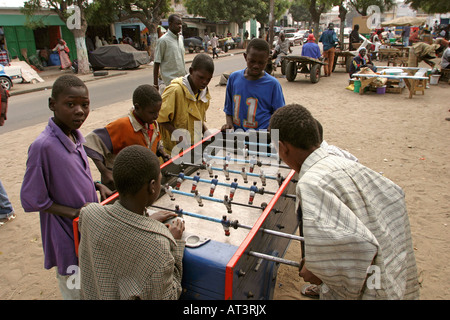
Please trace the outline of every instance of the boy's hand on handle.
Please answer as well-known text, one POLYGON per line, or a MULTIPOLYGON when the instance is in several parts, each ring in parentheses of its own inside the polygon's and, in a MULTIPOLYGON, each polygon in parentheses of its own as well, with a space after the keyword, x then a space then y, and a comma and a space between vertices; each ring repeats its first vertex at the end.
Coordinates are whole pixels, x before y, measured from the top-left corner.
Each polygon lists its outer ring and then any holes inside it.
POLYGON ((151 218, 160 222, 164 222, 177 216, 177 214, 173 212, 167 211, 158 211, 150 215, 150 219, 151 218))
POLYGON ((175 239, 180 240, 182 237, 183 232, 185 229, 185 224, 184 220, 180 219, 174 219, 168 226, 169 230, 172 234, 175 239))
POLYGON ((228 130, 234 130, 234 126, 227 123, 228 124, 224 124, 221 129, 222 132, 224 132, 228 130))

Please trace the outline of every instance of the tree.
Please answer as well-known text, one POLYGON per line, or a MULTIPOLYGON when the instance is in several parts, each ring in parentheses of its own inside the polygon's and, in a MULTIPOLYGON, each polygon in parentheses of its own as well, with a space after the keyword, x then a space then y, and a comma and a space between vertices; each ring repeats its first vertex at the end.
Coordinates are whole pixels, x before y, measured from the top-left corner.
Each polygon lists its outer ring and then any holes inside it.
POLYGON ((295 21, 303 21, 308 22, 309 25, 313 24, 312 23, 312 19, 311 15, 309 11, 309 8, 304 0, 294 0, 291 5, 289 11, 295 21))
MULTIPOLYGON (((124 21, 133 18, 139 19, 147 28, 152 39, 157 39, 157 28, 161 20, 171 9, 169 0, 99 0, 97 1, 112 1, 119 21, 124 21)), ((156 45, 156 41, 151 41, 151 58, 153 57, 153 53, 156 45)))
MULTIPOLYGON (((261 25, 261 29, 263 30, 265 29, 265 25, 269 23, 270 5, 270 0, 261 0, 259 6, 255 10, 255 18, 261 25)), ((273 0, 274 7, 273 10, 273 20, 277 20, 281 18, 281 17, 286 11, 289 7, 290 4, 288 0, 273 0)))
POLYGON ((87 52, 85 38, 87 27, 87 23, 85 15, 85 11, 89 4, 89 0, 29 0, 24 3, 24 7, 22 11, 26 16, 28 18, 32 17, 36 12, 46 8, 51 10, 57 14, 63 22, 65 22, 71 32, 73 33, 77 50, 78 64, 78 72, 82 74, 86 74, 90 72, 87 52), (75 6, 72 9, 71 6, 75 6))
POLYGON ((447 13, 450 12, 450 2, 447 0, 406 0, 405 3, 410 5, 412 9, 418 10, 420 9, 429 14, 443 13, 447 13))
MULTIPOLYGON (((354 9, 363 16, 367 16, 367 10, 371 5, 377 6, 380 8, 380 12, 382 13, 390 9, 394 6, 395 6, 395 0, 347 0, 354 9)), ((443 0, 446 1, 448 0, 443 0)))
POLYGON ((305 0, 305 2, 308 6, 308 9, 311 15, 312 19, 313 29, 313 33, 316 39, 319 39, 319 35, 320 17, 322 13, 331 8, 331 1, 333 0, 305 0))
POLYGON ((227 20, 238 24, 240 34, 242 34, 243 26, 244 23, 255 16, 255 10, 264 2, 260 0, 213 0, 215 1, 207 0, 185 0, 184 3, 189 13, 205 17, 208 21, 214 21, 227 20))

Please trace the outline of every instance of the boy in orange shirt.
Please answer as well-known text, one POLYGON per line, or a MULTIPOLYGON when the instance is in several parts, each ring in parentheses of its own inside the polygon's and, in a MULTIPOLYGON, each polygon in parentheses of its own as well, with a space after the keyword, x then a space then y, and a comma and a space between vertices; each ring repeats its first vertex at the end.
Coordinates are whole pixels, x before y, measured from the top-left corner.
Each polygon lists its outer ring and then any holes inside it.
POLYGON ((87 155, 91 158, 97 167, 101 175, 101 182, 113 190, 115 189, 112 174, 112 168, 116 155, 124 148, 131 145, 140 145, 149 148, 157 155, 162 157, 163 161, 167 161, 169 157, 165 152, 160 141, 161 139, 158 123, 155 121, 158 117, 162 102, 161 96, 155 88, 150 85, 141 85, 133 92, 133 107, 127 116, 116 120, 108 124, 103 128, 96 129, 86 136, 86 143, 84 144, 87 155))

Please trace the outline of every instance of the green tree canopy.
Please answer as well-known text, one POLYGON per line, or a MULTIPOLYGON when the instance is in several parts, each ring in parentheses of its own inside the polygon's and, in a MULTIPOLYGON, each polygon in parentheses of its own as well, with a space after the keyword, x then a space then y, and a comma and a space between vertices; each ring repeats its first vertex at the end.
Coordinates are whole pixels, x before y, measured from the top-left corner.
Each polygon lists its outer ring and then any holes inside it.
POLYGON ((420 9, 427 13, 431 14, 440 13, 446 13, 450 12, 450 1, 448 0, 406 0, 405 3, 410 5, 413 9, 418 10, 420 9))

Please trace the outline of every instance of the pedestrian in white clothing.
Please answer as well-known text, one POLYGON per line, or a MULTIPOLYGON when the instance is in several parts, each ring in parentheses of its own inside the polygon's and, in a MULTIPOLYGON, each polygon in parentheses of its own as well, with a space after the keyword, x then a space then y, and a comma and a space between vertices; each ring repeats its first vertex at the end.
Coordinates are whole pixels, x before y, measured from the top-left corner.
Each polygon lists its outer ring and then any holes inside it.
POLYGON ((296 191, 300 229, 300 233, 305 239, 302 249, 303 257, 299 274, 307 282, 316 285, 318 296, 322 299, 419 299, 419 286, 417 268, 412 243, 409 221, 402 189, 387 178, 355 161, 328 154, 320 145, 320 138, 316 121, 307 109, 295 104, 282 107, 273 114, 270 121, 270 131, 278 130, 279 143, 277 148, 280 157, 287 165, 298 173, 298 181, 296 191))

